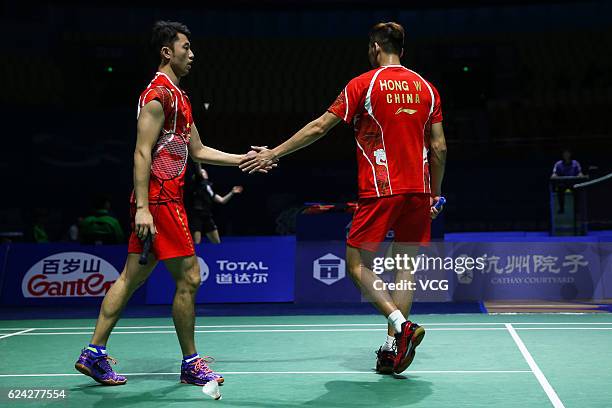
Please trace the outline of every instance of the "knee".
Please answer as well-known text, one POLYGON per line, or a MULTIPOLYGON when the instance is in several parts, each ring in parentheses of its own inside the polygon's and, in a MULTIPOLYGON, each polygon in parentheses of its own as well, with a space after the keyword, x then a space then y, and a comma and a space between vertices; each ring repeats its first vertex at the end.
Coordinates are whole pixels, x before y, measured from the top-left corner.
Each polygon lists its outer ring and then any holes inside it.
POLYGON ((198 289, 201 283, 201 279, 200 275, 199 266, 196 265, 196 267, 190 268, 184 275, 181 279, 177 281, 177 291, 187 292, 191 293, 195 293, 198 289))

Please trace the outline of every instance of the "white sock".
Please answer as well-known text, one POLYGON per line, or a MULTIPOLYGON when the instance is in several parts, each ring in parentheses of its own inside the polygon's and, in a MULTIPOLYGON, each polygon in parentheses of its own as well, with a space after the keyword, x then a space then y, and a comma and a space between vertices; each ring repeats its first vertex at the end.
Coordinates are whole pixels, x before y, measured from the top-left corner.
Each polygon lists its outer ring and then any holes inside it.
POLYGON ((189 363, 199 358, 200 358, 199 354, 195 354, 193 357, 183 360, 187 363, 189 363))
POLYGON ((393 326, 396 333, 400 333, 401 331, 401 327, 402 323, 406 322, 406 320, 402 313, 398 310, 393 311, 388 317, 388 322, 393 326))
POLYGON ((382 346, 382 350, 385 351, 392 351, 394 350, 393 345, 394 347, 395 338, 394 336, 390 336, 388 335, 387 334, 385 343, 382 346))

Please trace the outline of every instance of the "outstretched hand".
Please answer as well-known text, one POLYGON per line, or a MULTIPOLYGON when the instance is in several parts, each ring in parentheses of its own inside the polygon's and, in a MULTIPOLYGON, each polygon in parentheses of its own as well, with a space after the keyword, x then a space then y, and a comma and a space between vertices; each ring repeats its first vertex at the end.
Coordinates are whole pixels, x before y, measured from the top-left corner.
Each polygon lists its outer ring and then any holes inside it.
POLYGON ((251 146, 251 151, 244 155, 240 162, 239 167, 242 171, 251 174, 255 172, 267 173, 270 170, 277 167, 278 159, 274 153, 265 146, 251 146))

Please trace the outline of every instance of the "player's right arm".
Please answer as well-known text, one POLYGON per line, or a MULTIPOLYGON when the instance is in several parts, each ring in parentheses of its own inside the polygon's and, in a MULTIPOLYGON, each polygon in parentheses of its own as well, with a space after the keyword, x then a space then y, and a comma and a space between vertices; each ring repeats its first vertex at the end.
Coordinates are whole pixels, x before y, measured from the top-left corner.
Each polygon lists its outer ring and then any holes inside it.
POLYGON ((156 142, 164 123, 164 113, 162 105, 158 100, 152 100, 145 105, 140 111, 137 126, 137 137, 136 146, 134 154, 134 187, 136 203, 135 228, 136 235, 141 239, 145 239, 149 233, 155 234, 156 230, 154 225, 152 216, 149 209, 149 181, 151 166, 152 149, 156 142))
MULTIPOLYGON (((442 122, 432 124, 431 131, 430 145, 431 149, 430 165, 431 173, 431 194, 435 201, 441 196, 441 186, 444 175, 447 151, 446 142, 443 129, 442 122)), ((440 212, 432 208, 432 217, 434 218, 440 212)))
POLYGON ((231 191, 226 194, 225 196, 221 196, 217 194, 216 193, 213 197, 214 202, 220 204, 227 204, 232 197, 236 194, 240 194, 243 190, 243 186, 234 186, 231 191))

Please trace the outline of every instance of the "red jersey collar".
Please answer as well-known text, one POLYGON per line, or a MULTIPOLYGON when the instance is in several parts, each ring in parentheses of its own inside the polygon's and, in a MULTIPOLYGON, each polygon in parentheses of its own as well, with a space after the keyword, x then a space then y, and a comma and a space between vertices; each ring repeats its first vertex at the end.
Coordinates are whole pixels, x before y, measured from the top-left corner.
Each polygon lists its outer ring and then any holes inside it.
POLYGON ((182 94, 184 94, 184 91, 174 84, 174 83, 167 74, 164 73, 160 71, 159 71, 155 74, 158 76, 163 76, 172 86, 174 88, 182 94))

